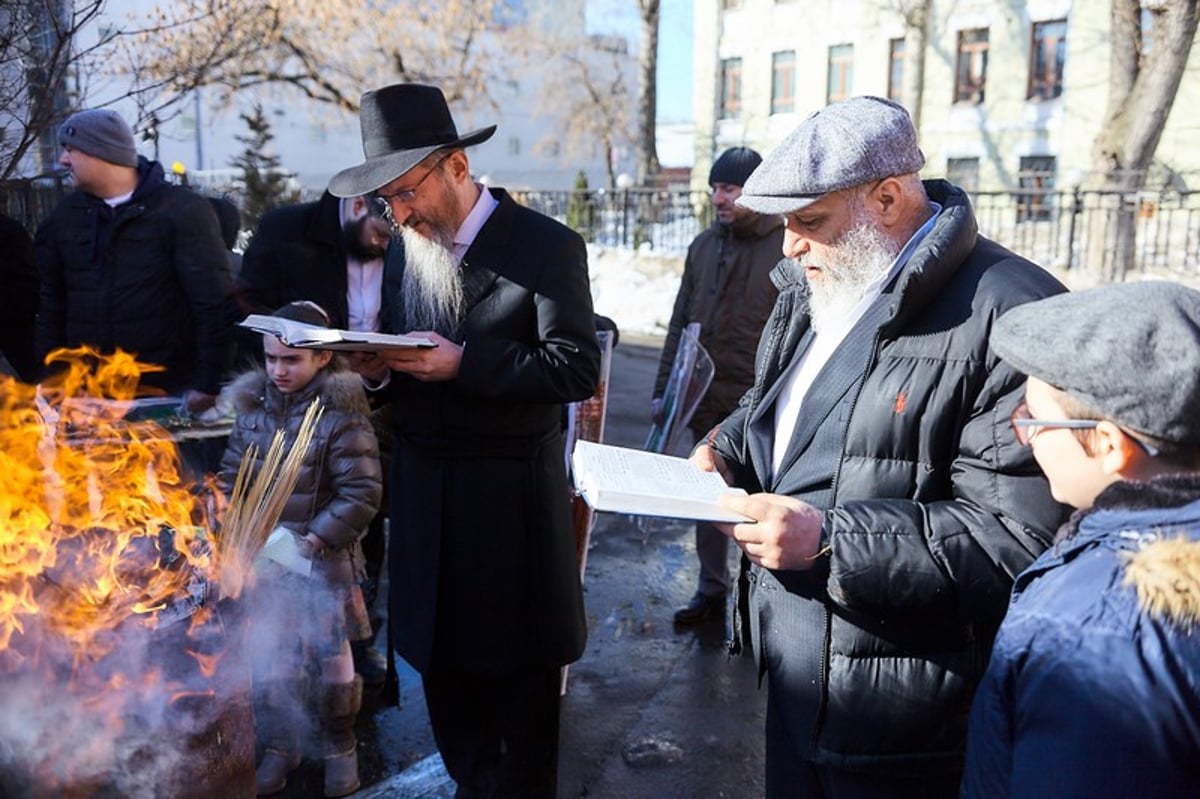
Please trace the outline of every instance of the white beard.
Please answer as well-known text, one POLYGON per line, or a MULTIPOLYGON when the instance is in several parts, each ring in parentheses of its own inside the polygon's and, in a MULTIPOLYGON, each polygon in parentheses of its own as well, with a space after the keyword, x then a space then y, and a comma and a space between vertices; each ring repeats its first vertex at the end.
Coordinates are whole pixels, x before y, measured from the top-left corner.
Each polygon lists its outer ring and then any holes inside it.
MULTIPOLYGON (((810 293, 810 315, 812 326, 817 332, 835 327, 840 320, 844 320, 862 299, 868 286, 875 280, 887 272, 899 251, 895 244, 869 221, 857 221, 836 243, 826 261, 818 264, 822 270, 819 279, 809 281, 810 293)), ((809 256, 805 255, 800 261, 802 267, 809 256)))
POLYGON ((447 337, 452 335, 462 320, 464 300, 462 276, 458 260, 450 248, 441 242, 429 240, 411 228, 403 227, 400 231, 405 247, 405 269, 402 282, 401 300, 408 329, 412 331, 433 331, 447 337))

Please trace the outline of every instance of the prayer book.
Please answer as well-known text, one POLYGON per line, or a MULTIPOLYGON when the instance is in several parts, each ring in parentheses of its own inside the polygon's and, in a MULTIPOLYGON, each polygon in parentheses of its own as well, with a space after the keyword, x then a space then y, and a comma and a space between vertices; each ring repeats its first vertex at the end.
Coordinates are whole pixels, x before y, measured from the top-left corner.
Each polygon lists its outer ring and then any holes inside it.
POLYGON ((350 351, 376 352, 389 349, 404 348, 431 348, 437 346, 434 341, 426 337, 317 327, 309 326, 297 321, 266 315, 250 314, 239 325, 262 333, 276 336, 282 343, 290 347, 350 351))
POLYGON ((723 494, 746 494, 743 490, 727 486, 719 473, 702 471, 686 459, 657 453, 582 441, 576 443, 572 456, 572 469, 576 488, 589 506, 595 510, 630 514, 718 522, 747 522, 753 520, 722 507, 718 498, 723 494))

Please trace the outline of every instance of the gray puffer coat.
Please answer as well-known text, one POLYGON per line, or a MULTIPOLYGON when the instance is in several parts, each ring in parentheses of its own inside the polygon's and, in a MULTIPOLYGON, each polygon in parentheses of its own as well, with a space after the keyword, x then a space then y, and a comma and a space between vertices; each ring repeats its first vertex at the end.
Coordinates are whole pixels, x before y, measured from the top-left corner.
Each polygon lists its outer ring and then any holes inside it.
POLYGON ((312 447, 279 522, 300 535, 312 532, 328 544, 315 558, 313 573, 333 585, 354 583, 362 560, 359 541, 381 503, 382 483, 377 440, 369 419, 369 409, 360 378, 353 373, 324 370, 319 373, 306 388, 293 394, 281 394, 261 369, 242 374, 229 387, 237 413, 236 423, 221 463, 218 481, 221 489, 228 498, 244 453, 253 442, 257 449, 255 470, 259 469, 277 429, 285 430, 285 445, 294 441, 307 409, 314 398, 320 397, 325 409, 313 437, 312 447))

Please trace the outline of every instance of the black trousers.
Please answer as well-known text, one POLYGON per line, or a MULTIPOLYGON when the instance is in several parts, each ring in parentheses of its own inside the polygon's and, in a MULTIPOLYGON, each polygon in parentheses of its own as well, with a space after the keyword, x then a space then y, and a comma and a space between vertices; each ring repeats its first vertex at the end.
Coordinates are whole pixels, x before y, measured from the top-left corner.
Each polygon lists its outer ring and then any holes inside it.
POLYGON ((435 740, 448 772, 457 784, 456 799, 502 799, 508 797, 555 799, 558 758, 560 668, 556 667, 505 675, 481 675, 432 669, 423 676, 424 693, 435 740))

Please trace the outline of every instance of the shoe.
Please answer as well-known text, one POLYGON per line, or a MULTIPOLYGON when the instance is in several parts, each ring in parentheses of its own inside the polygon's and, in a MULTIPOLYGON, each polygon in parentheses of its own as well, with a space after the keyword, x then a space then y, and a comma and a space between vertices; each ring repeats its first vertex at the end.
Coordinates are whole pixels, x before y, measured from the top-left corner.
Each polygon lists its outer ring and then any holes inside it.
POLYGON ((255 772, 255 789, 256 795, 261 796, 279 793, 285 788, 288 774, 300 765, 300 757, 298 753, 287 753, 268 748, 255 772))
POLYGON ((726 598, 724 594, 711 596, 698 592, 685 605, 674 613, 674 623, 682 625, 694 624, 705 620, 712 616, 723 617, 726 605, 726 598))

